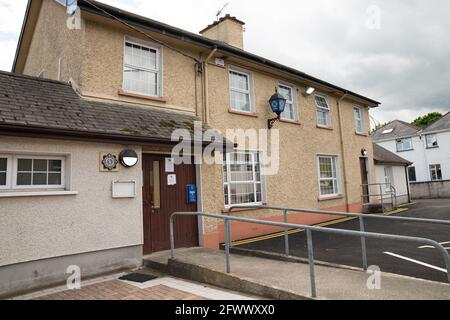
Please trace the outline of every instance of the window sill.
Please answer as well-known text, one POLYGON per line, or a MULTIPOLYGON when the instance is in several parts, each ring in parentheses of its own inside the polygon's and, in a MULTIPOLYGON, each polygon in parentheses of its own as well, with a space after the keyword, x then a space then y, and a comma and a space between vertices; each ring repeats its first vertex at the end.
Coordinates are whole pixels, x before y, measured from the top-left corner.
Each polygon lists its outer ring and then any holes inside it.
POLYGON ((280 119, 281 124, 282 123, 286 123, 296 125, 301 125, 301 122, 298 120, 281 119, 280 119))
POLYGON ((425 148, 429 150, 432 149, 439 149, 439 146, 434 146, 436 147, 427 147, 425 148))
POLYGON ((335 195, 333 196, 323 196, 319 197, 318 201, 325 201, 334 200, 343 199, 344 197, 344 195, 335 195))
POLYGON ((330 130, 334 130, 335 129, 331 126, 327 126, 317 125, 315 126, 320 129, 330 130))
POLYGON ((368 137, 370 136, 366 133, 362 133, 356 132, 355 133, 357 136, 368 137))
MULTIPOLYGON (((232 213, 243 212, 259 210, 262 210, 258 208, 252 207, 248 207, 250 208, 244 208, 234 209, 232 212, 232 213)), ((224 208, 220 211, 223 213, 229 214, 229 208, 224 208)), ((263 204, 255 204, 256 207, 259 206, 263 206, 263 204)))
POLYGON ((408 150, 399 150, 401 151, 397 150, 397 153, 401 153, 414 151, 414 149, 410 149, 408 150))
POLYGON ((245 112, 237 111, 232 109, 228 109, 228 111, 229 113, 239 115, 252 117, 256 118, 259 116, 255 113, 249 112, 245 112))
POLYGON ((155 101, 165 103, 167 102, 167 99, 163 97, 149 96, 149 95, 134 93, 126 91, 120 88, 118 92, 119 96, 133 97, 134 98, 143 99, 151 101, 155 101))
POLYGON ((31 191, 27 192, 17 191, 9 191, 7 192, 0 192, 0 198, 8 198, 29 197, 35 197, 54 196, 71 196, 78 195, 78 191, 31 191))

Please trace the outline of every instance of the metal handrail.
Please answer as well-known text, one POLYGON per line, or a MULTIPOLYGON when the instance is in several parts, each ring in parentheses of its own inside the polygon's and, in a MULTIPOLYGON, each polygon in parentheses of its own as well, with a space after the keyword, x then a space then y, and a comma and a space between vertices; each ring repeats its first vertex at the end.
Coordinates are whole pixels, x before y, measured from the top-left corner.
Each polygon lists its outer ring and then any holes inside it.
MULTIPOLYGON (((450 225, 450 220, 442 220, 418 218, 393 216, 377 215, 367 215, 356 213, 349 213, 333 211, 316 210, 297 208, 289 208, 265 206, 252 206, 236 205, 238 206, 233 206, 228 209, 228 214, 230 217, 234 210, 238 209, 259 210, 272 210, 283 211, 284 218, 284 222, 288 224, 288 212, 294 212, 341 216, 344 217, 351 217, 359 219, 360 228, 360 232, 365 232, 365 219, 378 219, 393 220, 409 222, 415 222, 435 224, 450 225)), ((363 267, 366 271, 368 267, 367 250, 366 242, 364 236, 361 239, 363 267)), ((289 231, 287 228, 284 232, 285 244, 285 253, 288 257, 290 255, 289 242, 289 231)), ((227 231, 231 232, 231 228, 227 231)), ((231 234, 227 235, 231 238, 231 234)))
MULTIPOLYGON (((366 195, 364 194, 363 193, 362 198, 368 197, 370 200, 370 197, 374 197, 379 196, 380 198, 383 213, 385 212, 384 205, 384 196, 389 195, 391 199, 392 207, 393 211, 397 206, 397 193, 396 188, 391 184, 393 183, 375 183, 373 184, 363 184, 360 186, 365 187, 369 187, 368 189, 368 193, 370 193, 366 195), (370 189, 373 186, 379 186, 379 194, 371 194, 370 189), (390 193, 383 192, 383 186, 388 186, 390 191, 388 192, 390 193)), ((370 205, 370 201, 369 203, 363 203, 364 206, 370 205)))
POLYGON ((447 251, 442 245, 435 241, 430 239, 415 237, 366 232, 346 230, 318 227, 306 225, 267 221, 263 221, 254 219, 234 217, 227 215, 219 215, 200 212, 175 212, 170 217, 170 234, 171 258, 175 259, 174 218, 177 216, 189 216, 206 217, 216 219, 224 220, 225 224, 224 234, 225 238, 226 266, 226 272, 231 274, 231 263, 230 254, 231 240, 229 235, 230 221, 237 221, 245 223, 266 225, 296 229, 303 229, 307 231, 308 258, 310 271, 310 280, 311 296, 316 299, 317 295, 315 279, 315 269, 313 239, 313 232, 318 232, 348 236, 352 236, 364 238, 371 238, 385 240, 404 241, 430 245, 437 249, 442 255, 446 266, 448 281, 450 285, 450 257, 447 251))

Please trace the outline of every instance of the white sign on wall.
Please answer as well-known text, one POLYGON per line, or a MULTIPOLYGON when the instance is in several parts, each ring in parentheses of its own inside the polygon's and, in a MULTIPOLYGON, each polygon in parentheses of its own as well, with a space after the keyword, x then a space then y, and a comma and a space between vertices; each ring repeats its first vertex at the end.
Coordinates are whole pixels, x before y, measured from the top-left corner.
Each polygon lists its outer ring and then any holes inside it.
POLYGON ((165 161, 165 172, 167 173, 171 173, 175 171, 174 159, 172 158, 166 158, 165 161))
POLYGON ((175 186, 177 183, 177 179, 176 174, 171 174, 167 176, 167 180, 168 186, 175 186))

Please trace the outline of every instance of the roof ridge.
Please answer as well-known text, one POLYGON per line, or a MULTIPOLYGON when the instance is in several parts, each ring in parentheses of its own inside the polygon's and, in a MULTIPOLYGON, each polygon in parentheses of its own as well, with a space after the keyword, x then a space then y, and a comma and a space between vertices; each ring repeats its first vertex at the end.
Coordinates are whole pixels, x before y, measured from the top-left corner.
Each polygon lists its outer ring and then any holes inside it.
POLYGON ((13 77, 17 78, 21 78, 38 81, 41 82, 46 82, 58 84, 63 85, 70 86, 70 84, 66 82, 62 81, 44 78, 39 78, 39 77, 22 74, 0 70, 0 75, 12 76, 13 77))

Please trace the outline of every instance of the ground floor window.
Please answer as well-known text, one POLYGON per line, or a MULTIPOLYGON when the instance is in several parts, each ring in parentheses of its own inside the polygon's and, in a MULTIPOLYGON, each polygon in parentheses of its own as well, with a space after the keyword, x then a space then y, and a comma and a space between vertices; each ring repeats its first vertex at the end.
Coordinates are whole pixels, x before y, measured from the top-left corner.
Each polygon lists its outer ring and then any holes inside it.
POLYGON ((223 172, 224 178, 224 185, 225 205, 227 206, 243 204, 263 204, 263 193, 264 189, 263 182, 263 178, 261 162, 261 152, 257 151, 239 151, 237 150, 232 153, 226 154, 224 156, 223 172))
POLYGON ((55 189, 64 188, 64 169, 65 159, 61 157, 29 156, 12 155, 4 156, 0 156, 0 189, 55 189))
POLYGON ((430 165, 430 170, 431 180, 433 181, 437 181, 442 180, 442 175, 441 166, 440 164, 436 164, 434 165, 430 165))
POLYGON ((416 175, 416 171, 415 167, 409 167, 408 170, 408 177, 410 182, 416 182, 417 180, 416 175))
POLYGON ((338 162, 338 156, 318 156, 317 160, 318 162, 320 196, 334 196, 340 193, 339 177, 338 162))

